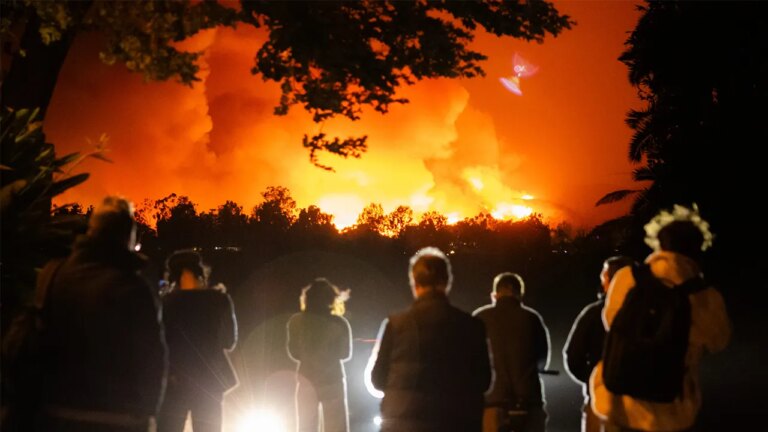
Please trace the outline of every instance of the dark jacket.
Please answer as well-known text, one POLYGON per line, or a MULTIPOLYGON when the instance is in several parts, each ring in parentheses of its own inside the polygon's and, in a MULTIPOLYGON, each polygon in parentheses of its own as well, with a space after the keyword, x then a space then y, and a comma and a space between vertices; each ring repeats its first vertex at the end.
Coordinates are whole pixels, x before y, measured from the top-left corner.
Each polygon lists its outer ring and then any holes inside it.
POLYGON ((345 378, 343 363, 351 358, 352 350, 352 339, 350 326, 345 318, 328 313, 322 314, 307 312, 299 312, 290 318, 287 326, 288 338, 287 344, 288 354, 295 362, 299 362, 297 372, 316 385, 321 385, 337 383, 345 378))
POLYGON ((571 377, 584 385, 585 397, 588 391, 588 381, 593 369, 602 356, 603 347, 606 334, 602 320, 601 314, 605 301, 601 299, 585 307, 576 319, 563 349, 564 363, 571 377))
POLYGON ((237 326, 232 301, 228 294, 212 289, 197 289, 195 290, 174 290, 163 298, 163 317, 170 356, 170 375, 171 383, 191 383, 201 391, 222 393, 237 385, 236 375, 224 351, 233 349, 237 340, 237 326))
POLYGON ((445 295, 435 292, 418 298, 409 310, 391 316, 383 322, 379 343, 372 359, 371 380, 373 386, 385 393, 381 405, 382 431, 410 432, 415 431, 445 431, 468 432, 480 431, 482 426, 483 394, 490 384, 491 372, 484 328, 480 321, 450 305, 445 295))
POLYGON ((523 305, 517 298, 504 296, 498 299, 495 304, 481 307, 472 314, 483 321, 490 342, 494 375, 494 382, 486 397, 486 404, 490 406, 499 406, 540 407, 544 404, 543 385, 538 375, 538 371, 548 366, 550 346, 548 332, 541 316, 535 310, 523 305))
POLYGON ((112 412, 140 416, 155 415, 164 389, 167 364, 167 352, 156 296, 146 282, 137 273, 143 263, 139 256, 127 250, 97 243, 88 238, 82 238, 76 244, 72 255, 62 264, 49 290, 45 308, 47 355, 49 361, 43 391, 44 401, 47 405, 71 409, 112 412))

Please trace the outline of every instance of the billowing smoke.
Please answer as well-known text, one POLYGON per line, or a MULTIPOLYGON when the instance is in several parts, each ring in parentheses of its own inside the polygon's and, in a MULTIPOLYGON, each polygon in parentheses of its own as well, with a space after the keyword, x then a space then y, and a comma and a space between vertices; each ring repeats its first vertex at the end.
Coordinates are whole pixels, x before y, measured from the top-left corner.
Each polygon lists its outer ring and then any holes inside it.
MULTIPOLYGON (((485 210, 501 217, 520 217, 534 210, 555 221, 567 219, 578 225, 590 225, 606 217, 590 208, 601 194, 628 184, 630 170, 624 155, 629 133, 622 121, 624 113, 634 102, 634 93, 625 80, 623 66, 616 62, 626 30, 631 29, 635 15, 627 13, 626 23, 612 27, 613 51, 579 54, 572 46, 591 42, 600 26, 576 38, 591 18, 613 11, 589 11, 593 15, 572 13, 580 23, 577 29, 537 47, 483 36, 477 42, 491 59, 486 66, 488 77, 469 81, 443 80, 424 81, 401 91, 411 103, 393 107, 388 115, 367 111, 359 122, 336 118, 318 126, 298 106, 282 117, 272 115, 280 94, 277 85, 250 74, 254 54, 266 35, 248 28, 210 30, 184 43, 189 49, 206 50, 201 62, 201 81, 190 88, 174 82, 147 82, 118 66, 108 67, 98 61, 99 38, 88 36, 77 41, 61 74, 46 125, 49 140, 57 145, 59 153, 87 149, 86 141, 107 133, 114 165, 90 160, 77 169, 91 173, 91 180, 61 197, 60 202, 92 203, 108 193, 120 193, 138 202, 175 193, 189 196, 204 211, 231 199, 249 208, 261 201, 260 193, 273 184, 288 187, 301 208, 313 204, 334 215, 338 226, 350 225, 364 206, 377 201, 388 211, 400 205, 410 205, 417 214, 431 209, 460 219, 485 210), (332 155, 321 155, 321 163, 335 167, 333 173, 314 167, 301 143, 302 135, 322 131, 334 136, 368 135, 369 151, 360 159, 345 160, 332 155), (524 50, 526 57, 543 66, 539 75, 525 82, 524 97, 506 93, 496 78, 508 74, 514 50, 524 50), (602 67, 602 83, 588 76, 602 67)), ((613 9, 630 10, 631 6, 613 5, 613 9)))

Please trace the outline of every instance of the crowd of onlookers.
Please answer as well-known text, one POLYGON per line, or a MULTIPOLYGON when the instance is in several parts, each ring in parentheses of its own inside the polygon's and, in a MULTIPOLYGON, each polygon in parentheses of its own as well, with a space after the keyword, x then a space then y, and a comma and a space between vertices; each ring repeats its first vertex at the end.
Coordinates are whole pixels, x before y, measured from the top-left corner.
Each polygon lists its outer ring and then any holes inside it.
MULTIPOLYGON (((223 286, 209 286, 210 269, 196 251, 179 250, 166 259, 165 289, 158 295, 140 275, 143 257, 134 251, 136 227, 131 202, 109 196, 92 213, 86 234, 78 238, 69 257, 49 262, 40 274, 36 293, 43 325, 39 385, 32 397, 19 397, 3 407, 3 428, 12 431, 183 431, 189 414, 194 432, 222 430, 222 397, 239 382, 226 354, 237 343, 237 324, 232 301, 223 286)), ((601 288, 597 301, 585 307, 574 323, 562 354, 570 376, 584 385, 582 431, 688 431, 693 429, 701 402, 698 369, 703 352, 723 349, 730 339, 730 325, 721 295, 704 282, 699 262, 712 237, 697 210, 676 206, 672 213, 664 212, 647 225, 647 241, 655 250, 641 264, 627 257, 608 257, 600 274, 601 288)), ((441 250, 426 246, 411 257, 408 271, 414 304, 384 320, 365 374, 369 390, 381 392, 381 431, 536 432, 547 430, 546 400, 540 375, 548 373, 551 345, 547 328, 539 312, 525 305, 525 283, 518 274, 507 272, 497 275, 491 288, 491 303, 468 315, 448 301, 453 277, 450 261, 441 250)), ((287 322, 287 352, 297 364, 295 405, 297 431, 348 432, 349 426, 344 363, 352 357, 352 330, 344 315, 345 294, 325 278, 318 278, 301 291, 301 310, 287 322)))

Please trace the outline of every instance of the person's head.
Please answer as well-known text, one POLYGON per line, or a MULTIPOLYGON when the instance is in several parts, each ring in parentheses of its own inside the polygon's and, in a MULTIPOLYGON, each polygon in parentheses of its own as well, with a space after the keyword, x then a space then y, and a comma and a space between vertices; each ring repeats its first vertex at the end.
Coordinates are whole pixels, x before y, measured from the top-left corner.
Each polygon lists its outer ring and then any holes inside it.
POLYGON ((699 214, 698 207, 694 204, 691 208, 675 205, 672 212, 662 211, 645 225, 646 237, 645 242, 656 251, 664 251, 678 253, 699 261, 703 252, 711 246, 713 241, 713 235, 709 230, 709 224, 699 214))
POLYGON ((500 298, 507 297, 511 297, 517 299, 518 301, 522 301, 525 291, 525 285, 523 280, 517 273, 505 272, 497 275, 494 279, 493 284, 492 299, 494 302, 500 298))
POLYGON ((631 266, 634 262, 632 258, 625 256, 612 256, 604 261, 602 269, 600 273, 601 288, 597 295, 600 297, 607 291, 611 281, 616 272, 620 269, 627 266, 631 266))
POLYGON ((699 258, 701 254, 704 238, 701 232, 692 222, 686 221, 676 221, 667 225, 659 231, 658 236, 660 250, 678 253, 693 258, 699 258))
POLYGON ((316 278, 310 285, 302 289, 300 300, 301 310, 303 311, 321 314, 334 314, 340 316, 344 314, 345 310, 344 302, 346 301, 348 295, 348 291, 343 291, 324 278, 316 278))
POLYGON ((88 227, 86 235, 92 239, 101 243, 115 246, 121 248, 134 249, 136 241, 136 224, 134 218, 134 209, 132 203, 122 197, 112 196, 107 196, 94 210, 88 222, 88 227))
POLYGON ((181 289, 193 289, 206 288, 211 268, 204 264, 201 255, 193 250, 180 250, 171 254, 167 259, 165 265, 165 277, 172 289, 176 288, 181 289))
POLYGON ((423 294, 427 292, 437 291, 447 295, 450 290, 453 277, 449 260, 443 252, 437 248, 433 247, 426 247, 416 252, 411 258, 409 264, 409 278, 414 297, 418 298, 423 294))

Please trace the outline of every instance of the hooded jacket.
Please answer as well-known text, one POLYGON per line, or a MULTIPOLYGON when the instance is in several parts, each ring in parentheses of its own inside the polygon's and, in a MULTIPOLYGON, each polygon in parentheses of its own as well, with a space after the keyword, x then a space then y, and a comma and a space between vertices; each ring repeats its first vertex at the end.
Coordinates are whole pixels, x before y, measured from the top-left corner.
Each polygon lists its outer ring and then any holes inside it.
MULTIPOLYGON (((645 431, 675 431, 690 428, 695 422, 701 403, 701 394, 699 378, 699 363, 704 352, 716 352, 725 348, 731 336, 731 326, 722 296, 713 286, 689 295, 691 306, 691 324, 688 348, 685 359, 686 368, 682 396, 670 403, 657 403, 637 399, 624 395, 614 395, 605 386, 603 380, 603 364, 599 361, 590 378, 590 386, 592 394, 592 408, 600 416, 615 424, 645 431)), ((665 251, 651 253, 645 261, 650 266, 651 272, 669 288, 699 275, 701 271, 695 261, 683 255, 665 251)), ((605 328, 609 331, 612 322, 622 305, 627 294, 635 285, 631 268, 627 267, 618 271, 611 282, 602 315, 605 328)))
POLYGON ((72 409, 117 413, 140 417, 155 415, 164 391, 167 363, 167 351, 157 298, 147 283, 137 274, 143 263, 140 256, 116 245, 100 243, 89 237, 82 237, 75 245, 72 255, 61 265, 48 292, 45 309, 46 333, 48 366, 43 391, 45 405, 72 409))

